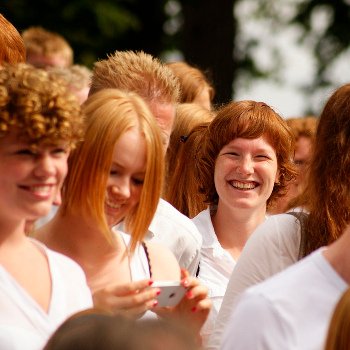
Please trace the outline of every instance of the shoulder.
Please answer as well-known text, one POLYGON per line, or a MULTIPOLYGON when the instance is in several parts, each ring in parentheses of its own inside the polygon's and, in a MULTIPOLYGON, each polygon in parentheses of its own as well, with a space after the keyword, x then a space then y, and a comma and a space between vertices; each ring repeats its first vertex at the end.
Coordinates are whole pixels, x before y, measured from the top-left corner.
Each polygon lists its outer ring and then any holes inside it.
POLYGON ((192 221, 201 232, 201 230, 202 228, 207 229, 208 226, 212 226, 212 224, 210 214, 210 209, 208 208, 202 211, 193 218, 192 217, 192 221))
POLYGON ((152 268, 153 274, 153 278, 156 280, 180 280, 180 268, 178 263, 173 253, 166 247, 160 244, 152 242, 147 242, 147 247, 152 268))
POLYGON ((257 228, 248 240, 246 245, 247 249, 255 249, 259 247, 260 250, 262 246, 272 254, 282 255, 286 254, 291 256, 294 261, 296 261, 299 253, 300 237, 300 221, 292 215, 287 214, 271 215, 260 225, 257 228))
POLYGON ((291 293, 295 296, 307 293, 315 293, 312 286, 316 281, 327 280, 328 276, 325 276, 329 269, 332 269, 323 256, 321 248, 295 264, 292 265, 259 284, 246 290, 248 295, 257 295, 264 296, 264 298, 274 304, 280 302, 286 305, 295 302, 295 298, 289 298, 291 293))
POLYGON ((30 239, 37 245, 40 246, 45 253, 48 259, 50 264, 50 268, 52 273, 58 273, 68 279, 76 279, 78 278, 85 282, 86 282, 85 274, 80 266, 75 261, 68 257, 49 248, 42 243, 34 239, 30 239))
POLYGON ((285 322, 276 308, 264 294, 256 291, 248 290, 241 297, 228 323, 223 336, 222 349, 225 350, 233 348, 239 349, 286 349, 287 339, 285 329, 285 322))
POLYGON ((150 226, 150 230, 156 234, 163 231, 176 230, 178 235, 183 235, 187 237, 187 239, 192 238, 201 245, 201 236, 193 222, 186 216, 181 213, 169 203, 162 199, 160 199, 154 218, 150 226))

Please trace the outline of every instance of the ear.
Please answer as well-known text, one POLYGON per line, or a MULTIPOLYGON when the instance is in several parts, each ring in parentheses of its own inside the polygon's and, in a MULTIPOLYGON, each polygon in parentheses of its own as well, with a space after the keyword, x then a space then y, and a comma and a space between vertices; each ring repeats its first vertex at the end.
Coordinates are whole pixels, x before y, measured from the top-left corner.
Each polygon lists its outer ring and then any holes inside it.
POLYGON ((280 174, 280 169, 277 169, 276 175, 275 178, 275 182, 274 180, 275 184, 279 184, 280 183, 281 173, 280 174))

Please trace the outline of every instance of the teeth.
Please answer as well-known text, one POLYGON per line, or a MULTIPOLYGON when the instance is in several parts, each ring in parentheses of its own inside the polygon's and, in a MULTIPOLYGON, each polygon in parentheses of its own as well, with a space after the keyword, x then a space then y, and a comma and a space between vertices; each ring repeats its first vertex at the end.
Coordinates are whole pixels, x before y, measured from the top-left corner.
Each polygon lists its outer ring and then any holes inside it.
POLYGON ((47 194, 51 192, 52 186, 47 185, 44 185, 40 186, 31 186, 30 185, 29 190, 35 193, 42 193, 47 194))
POLYGON ((249 183, 245 183, 236 181, 232 181, 231 184, 234 188, 246 190, 254 189, 256 187, 256 183, 251 182, 249 183))
POLYGON ((107 200, 106 203, 108 206, 114 209, 120 209, 122 205, 120 204, 116 204, 111 202, 107 200))

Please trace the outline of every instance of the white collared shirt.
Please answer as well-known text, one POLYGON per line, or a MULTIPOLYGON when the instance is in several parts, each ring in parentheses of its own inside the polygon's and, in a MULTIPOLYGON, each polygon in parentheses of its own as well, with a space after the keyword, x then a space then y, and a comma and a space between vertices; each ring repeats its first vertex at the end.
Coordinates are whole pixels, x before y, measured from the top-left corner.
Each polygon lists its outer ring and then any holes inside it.
POLYGON ((217 238, 211 219, 210 209, 208 208, 195 216, 192 220, 197 227, 203 238, 203 243, 201 251, 199 274, 198 277, 201 281, 209 290, 208 295, 212 301, 213 305, 212 309, 206 322, 202 328, 201 333, 204 346, 213 329, 215 321, 221 305, 230 276, 236 264, 236 262, 230 254, 222 247, 217 238))
MULTIPOLYGON (((181 268, 186 268, 191 275, 195 275, 199 263, 200 255, 200 251, 202 244, 202 237, 196 226, 191 220, 176 209, 169 203, 162 199, 160 199, 153 219, 150 225, 146 238, 147 241, 152 241, 167 247, 175 256, 181 268)), ((118 230, 124 231, 123 226, 123 222, 117 225, 118 230)))
POLYGON ((158 205, 155 215, 149 228, 150 233, 149 234, 153 236, 151 240, 160 244, 167 246, 173 253, 179 263, 180 267, 188 270, 190 274, 194 275, 196 271, 199 262, 201 245, 202 245, 202 237, 197 228, 189 218, 181 213, 165 200, 160 199, 158 205))

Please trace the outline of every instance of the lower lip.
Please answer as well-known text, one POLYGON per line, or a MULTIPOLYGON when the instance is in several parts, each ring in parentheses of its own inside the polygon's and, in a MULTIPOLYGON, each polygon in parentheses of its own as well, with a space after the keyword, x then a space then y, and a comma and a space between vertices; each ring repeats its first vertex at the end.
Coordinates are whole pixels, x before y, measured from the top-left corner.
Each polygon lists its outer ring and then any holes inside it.
POLYGON ((107 203, 105 203, 105 206, 111 211, 117 212, 120 211, 121 207, 116 208, 111 206, 107 203))
POLYGON ((36 192, 29 189, 24 188, 20 187, 20 189, 21 189, 30 195, 30 196, 35 198, 39 200, 48 200, 52 198, 53 196, 53 191, 51 190, 48 192, 42 193, 44 192, 36 192))
POLYGON ((247 189, 239 188, 232 186, 229 182, 230 187, 234 189, 235 190, 242 192, 246 192, 248 193, 256 189, 258 186, 257 186, 253 188, 247 189))

